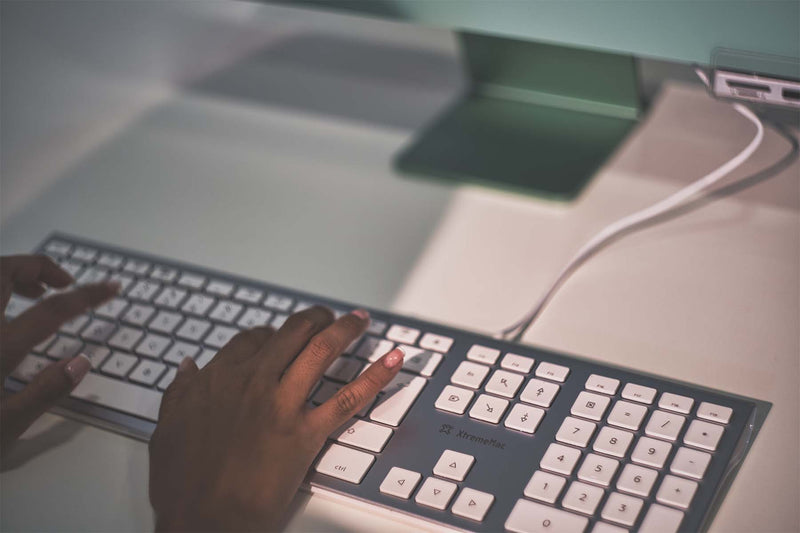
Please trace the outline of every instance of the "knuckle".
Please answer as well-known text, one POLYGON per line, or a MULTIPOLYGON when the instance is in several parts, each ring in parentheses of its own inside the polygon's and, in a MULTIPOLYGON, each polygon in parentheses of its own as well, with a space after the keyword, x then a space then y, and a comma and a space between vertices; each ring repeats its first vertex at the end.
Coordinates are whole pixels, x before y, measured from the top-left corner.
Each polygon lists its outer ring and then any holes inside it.
POLYGON ((335 397, 335 403, 337 411, 343 416, 355 411, 360 407, 361 398, 357 391, 354 387, 350 386, 351 387, 344 387, 338 391, 335 397))
POLYGON ((308 346, 309 352, 314 359, 324 360, 337 353, 340 351, 340 345, 331 335, 323 334, 317 334, 311 341, 308 346))

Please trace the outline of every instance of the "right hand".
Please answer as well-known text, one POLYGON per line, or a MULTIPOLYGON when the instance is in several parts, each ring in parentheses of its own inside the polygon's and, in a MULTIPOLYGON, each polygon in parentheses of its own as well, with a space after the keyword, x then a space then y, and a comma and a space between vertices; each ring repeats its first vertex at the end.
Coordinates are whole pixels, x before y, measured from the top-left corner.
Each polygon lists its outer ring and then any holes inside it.
POLYGON ((334 321, 332 313, 323 307, 313 307, 290 317, 277 332, 266 326, 238 333, 201 371, 189 357, 181 363, 175 379, 165 392, 161 405, 158 424, 150 442, 150 500, 156 512, 156 530, 273 530, 278 527, 307 470, 330 434, 357 413, 387 385, 402 367, 404 353, 398 349, 389 352, 325 403, 313 409, 306 404, 312 389, 335 358, 367 329, 369 318, 365 311, 355 311, 334 321))

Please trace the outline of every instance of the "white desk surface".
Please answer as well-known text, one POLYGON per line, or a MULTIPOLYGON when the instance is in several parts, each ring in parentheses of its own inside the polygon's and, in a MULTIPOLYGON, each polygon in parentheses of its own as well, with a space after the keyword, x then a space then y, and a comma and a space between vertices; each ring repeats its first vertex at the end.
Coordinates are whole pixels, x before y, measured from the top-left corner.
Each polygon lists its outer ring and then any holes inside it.
MULTIPOLYGON (((2 253, 27 250, 54 228, 373 306, 384 307, 476 330, 493 331, 513 320, 526 309, 573 251, 604 224, 661 198, 730 157, 748 141, 752 127, 731 110, 694 89, 676 87, 669 90, 636 135, 626 143, 577 202, 563 206, 482 189, 449 187, 399 177, 389 167, 390 157, 410 138, 413 128, 356 121, 274 105, 226 99, 199 90, 179 93, 122 127, 118 133, 61 172, 54 183, 2 221, 2 253)), ((770 401, 774 407, 711 527, 713 531, 797 531, 800 527, 800 386, 800 188, 798 165, 752 190, 620 241, 591 261, 568 282, 526 337, 526 342, 770 401)), ((0 476, 0 528, 4 531, 90 530, 95 531, 139 531, 153 528, 147 496, 147 449, 144 443, 47 414, 24 438, 0 476)), ((289 531, 403 531, 406 525, 322 498, 300 494, 289 531)), ((771 133, 754 158, 737 175, 755 170, 781 156, 787 145, 771 133)), ((453 92, 405 93, 432 114, 453 92)))

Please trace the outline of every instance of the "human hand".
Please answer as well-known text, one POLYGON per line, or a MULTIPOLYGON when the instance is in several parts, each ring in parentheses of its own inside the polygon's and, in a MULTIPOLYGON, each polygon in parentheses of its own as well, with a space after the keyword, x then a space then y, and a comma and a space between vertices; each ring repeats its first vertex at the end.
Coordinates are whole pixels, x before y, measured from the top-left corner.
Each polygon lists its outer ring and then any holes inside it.
POLYGON ((367 329, 369 321, 366 311, 355 311, 334 321, 331 311, 321 307, 313 307, 290 317, 277 332, 269 328, 257 328, 239 333, 200 371, 190 357, 182 361, 175 379, 165 392, 160 409, 158 425, 150 441, 150 500, 156 512, 156 530, 273 530, 278 527, 307 470, 325 442, 327 436, 353 416, 390 382, 402 366, 403 352, 398 349, 389 352, 324 404, 312 409, 305 404, 312 388, 333 360, 367 329))
MULTIPOLYGON (((10 321, 6 321, 4 312, 13 293, 30 298, 40 298, 49 287, 62 289, 75 282, 72 277, 47 256, 19 255, 0 258, 0 287, 2 316, 0 320, 0 379, 4 382, 6 378, 30 351, 35 346, 57 331, 62 324, 101 304, 115 295, 119 290, 119 284, 112 282, 88 285, 51 296, 31 307, 10 321)), ((40 372, 22 391, 12 395, 3 394, 0 400, 0 417, 2 421, 2 431, 0 435, 0 453, 5 454, 11 444, 43 413, 59 399, 70 392, 90 369, 90 361, 81 355, 69 359, 65 359, 50 365, 40 372)))

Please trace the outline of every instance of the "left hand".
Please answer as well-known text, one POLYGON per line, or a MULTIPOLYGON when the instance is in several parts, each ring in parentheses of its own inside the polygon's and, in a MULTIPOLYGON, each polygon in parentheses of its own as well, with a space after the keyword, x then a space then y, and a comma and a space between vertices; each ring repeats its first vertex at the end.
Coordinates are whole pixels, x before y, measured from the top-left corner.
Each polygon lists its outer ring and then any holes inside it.
MULTIPOLYGON (((57 331, 62 324, 105 302, 116 294, 120 288, 118 283, 110 282, 88 285, 48 297, 9 321, 5 320, 5 309, 13 293, 30 298, 40 298, 49 287, 62 289, 75 282, 71 276, 47 256, 19 255, 0 258, 0 352, 0 385, 30 351, 35 346, 57 331)), ((30 425, 59 399, 68 394, 90 369, 90 362, 86 356, 79 355, 69 359, 64 359, 48 366, 42 371, 21 391, 10 396, 4 393, 0 401, 0 417, 2 424, 0 435, 0 454, 5 455, 9 447, 30 425)))

